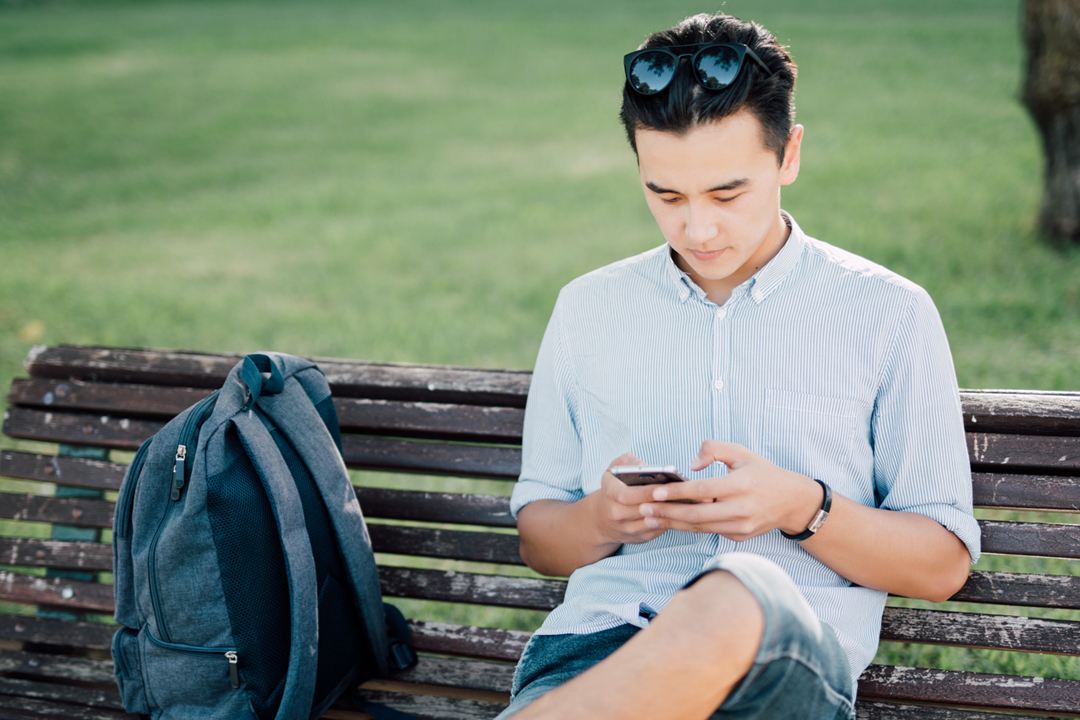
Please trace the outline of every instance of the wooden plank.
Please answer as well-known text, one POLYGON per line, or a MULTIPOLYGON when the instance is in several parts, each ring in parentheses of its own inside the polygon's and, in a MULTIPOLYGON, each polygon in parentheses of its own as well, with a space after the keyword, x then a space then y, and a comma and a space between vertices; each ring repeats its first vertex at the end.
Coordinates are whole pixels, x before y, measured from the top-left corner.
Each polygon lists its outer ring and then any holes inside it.
POLYGON ((510 512, 509 497, 486 495, 477 495, 412 491, 357 486, 355 490, 365 516, 390 519, 447 523, 455 523, 512 528, 516 527, 516 522, 510 512))
POLYGON ((964 586, 949 600, 966 602, 1066 609, 1080 609, 1080 577, 1024 574, 996 572, 972 571, 964 586))
POLYGON ((528 609, 551 610, 561 603, 566 584, 562 581, 509 577, 447 571, 393 567, 379 567, 379 575, 384 595, 473 604, 479 604, 528 609))
MULTIPOLYGON (((383 525, 371 523, 368 527, 375 552, 515 565, 525 565, 520 557, 518 536, 514 535, 383 525)), ((3 545, 0 543, 0 562, 3 556, 3 545)))
POLYGON ((411 441, 359 436, 344 436, 343 441, 343 455, 347 466, 359 469, 392 471, 505 480, 516 480, 520 470, 521 452, 519 448, 411 441))
POLYGON ((426 657, 422 656, 416 666, 408 670, 391 674, 393 680, 410 683, 446 686, 487 691, 510 693, 515 668, 513 664, 486 662, 482 661, 426 657))
POLYGON ((88 612, 111 614, 114 608, 112 586, 58 577, 45 577, 30 575, 23 575, 0 570, 0 599, 11 602, 35 605, 45 605, 88 612))
POLYGON ((1058 476, 1041 476, 995 473, 972 473, 974 506, 979 507, 1030 510, 1042 510, 1072 512, 1080 512, 1080 477, 1058 476))
POLYGON ((116 626, 95 623, 3 614, 0 614, 0 639, 67 648, 72 647, 82 649, 111 650, 111 642, 116 626))
POLYGON ((1062 717, 1080 717, 1080 681, 913 668, 872 665, 859 678, 859 696, 865 699, 881 699, 902 702, 924 702, 987 709, 1050 713, 1062 717))
POLYGON ((993 713, 940 707, 907 705, 857 699, 855 704, 856 720, 1022 720, 1033 716, 1025 715, 993 713))
POLYGON ((900 642, 952 645, 985 649, 996 649, 1069 655, 1080 655, 1080 621, 1050 620, 1022 617, 935 611, 888 607, 884 611, 881 639, 900 642))
POLYGON ((0 677, 0 707, 10 710, 18 709, 49 713, 43 717, 80 718, 130 718, 137 720, 139 716, 125 713, 118 690, 65 685, 5 677, 0 677))
POLYGON ((112 546, 108 544, 82 541, 73 542, 27 538, 0 537, 0 563, 10 565, 37 566, 64 569, 112 572, 112 546))
POLYGON ((0 476, 53 483, 61 485, 83 487, 108 490, 118 490, 127 470, 127 465, 84 458, 72 458, 5 450, 0 452, 0 476))
POLYGON ((971 432, 985 432, 1019 434, 1066 435, 1080 436, 1080 393, 1006 390, 984 390, 980 391, 960 391, 966 428, 971 432))
POLYGON ((979 471, 1000 470, 1000 466, 1007 466, 1010 470, 1033 473, 1048 472, 1059 474, 1076 474, 1080 467, 1080 437, 1050 436, 1035 436, 987 433, 967 433, 967 442, 972 469, 979 471))
POLYGON ((26 679, 66 683, 97 684, 115 686, 114 670, 112 661, 93 660, 86 658, 76 658, 63 655, 38 653, 21 651, 0 650, 0 674, 16 674, 26 679))
POLYGON ((496 703, 457 698, 450 698, 434 695, 411 694, 364 689, 357 692, 357 698, 382 704, 399 711, 430 720, 477 720, 494 717, 506 707, 506 703, 496 703))
POLYGON ((528 632, 491 628, 482 628, 416 620, 410 620, 414 645, 418 651, 494 660, 516 662, 520 656, 532 633, 528 632))
POLYGON ((89 445, 124 450, 137 450, 143 441, 160 430, 166 423, 156 420, 145 420, 84 413, 51 411, 14 407, 6 410, 3 428, 3 433, 15 438, 79 445, 89 445))
MULTIPOLYGON (((439 402, 524 407, 532 372, 521 370, 496 370, 394 363, 374 363, 326 358, 312 358, 325 373, 335 396, 430 402, 439 402)), ((29 353, 24 365, 32 377, 166 385, 213 389, 219 387, 235 363, 242 359, 242 354, 216 354, 179 351, 65 346, 54 347, 36 346, 29 353)))
POLYGON ((1080 525, 1063 524, 1004 522, 980 520, 979 524, 982 531, 982 551, 987 553, 1068 558, 1073 559, 1080 558, 1080 525))
MULTIPOLYGON (((524 411, 520 408, 434 403, 407 402, 358 398, 334 398, 342 432, 467 441, 520 444, 524 411)), ((206 389, 131 384, 91 383, 78 381, 31 378, 13 380, 8 402, 16 406, 57 411, 76 411, 99 415, 151 418, 169 420, 212 392, 206 389)))
POLYGON ((141 720, 142 716, 101 708, 81 707, 75 704, 0 694, 0 720, 141 720))
POLYGON ((83 498, 65 498, 7 493, 0 493, 0 518, 27 521, 61 523, 83 527, 109 528, 112 524, 114 504, 108 501, 83 498))

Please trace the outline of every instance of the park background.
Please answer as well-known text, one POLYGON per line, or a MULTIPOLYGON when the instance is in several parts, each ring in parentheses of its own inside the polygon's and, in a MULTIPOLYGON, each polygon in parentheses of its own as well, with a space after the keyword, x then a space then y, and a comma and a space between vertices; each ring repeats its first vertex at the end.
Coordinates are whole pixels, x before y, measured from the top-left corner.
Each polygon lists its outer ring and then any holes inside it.
MULTIPOLYGON (((584 272, 663 242, 642 199, 634 160, 617 119, 622 80, 621 57, 650 33, 695 12, 723 10, 769 27, 800 64, 796 119, 806 127, 800 178, 784 191, 783 204, 809 234, 877 261, 925 286, 937 304, 952 345, 960 387, 1080 390, 1080 249, 1053 248, 1035 235, 1042 172, 1039 138, 1018 99, 1023 71, 1019 0, 730 0, 726 3, 551 0, 534 3, 480 1, 47 2, 0 0, 0 387, 7 389, 33 343, 74 343, 243 352, 269 348, 300 355, 529 369, 559 288, 584 272)), ((1079 659, 884 644, 878 662, 1080 678, 1079 659)), ((447 606, 447 620, 530 629, 542 615, 447 606)), ((1080 575, 1077 562, 987 556, 979 569, 1080 575)), ((1079 619, 1072 611, 1034 611, 1033 615, 1079 619)), ((1016 519, 1020 514, 983 511, 982 518, 1016 519)))

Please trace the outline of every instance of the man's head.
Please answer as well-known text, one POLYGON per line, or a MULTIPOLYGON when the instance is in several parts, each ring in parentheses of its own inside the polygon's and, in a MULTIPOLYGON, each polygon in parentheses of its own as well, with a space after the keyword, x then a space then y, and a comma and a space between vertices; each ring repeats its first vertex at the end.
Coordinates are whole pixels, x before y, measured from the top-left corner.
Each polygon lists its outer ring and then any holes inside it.
POLYGON ((644 129, 683 134, 700 125, 718 121, 744 110, 749 111, 761 123, 763 143, 776 154, 780 164, 794 121, 793 97, 797 68, 787 53, 767 30, 758 24, 745 22, 731 16, 699 14, 684 20, 674 27, 649 36, 639 49, 685 46, 712 42, 743 44, 770 69, 771 76, 747 55, 732 85, 718 91, 705 89, 695 80, 688 59, 680 60, 670 84, 656 95, 643 95, 632 89, 629 83, 624 84, 622 109, 620 115, 632 147, 637 153, 637 131, 644 129))

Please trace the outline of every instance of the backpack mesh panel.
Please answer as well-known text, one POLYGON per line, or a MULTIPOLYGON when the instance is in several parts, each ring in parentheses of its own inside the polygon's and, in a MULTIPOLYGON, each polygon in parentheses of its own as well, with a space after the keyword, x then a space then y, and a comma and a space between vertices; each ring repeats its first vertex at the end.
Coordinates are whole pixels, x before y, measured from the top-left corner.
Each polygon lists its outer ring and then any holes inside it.
POLYGON ((352 671, 368 644, 354 604, 349 582, 334 533, 331 519, 312 475, 288 439, 278 429, 272 429, 271 434, 292 475, 303 506, 306 524, 314 557, 319 595, 318 618, 319 635, 318 652, 318 674, 313 703, 318 704, 352 671))
POLYGON ((226 439, 238 457, 225 471, 207 479, 207 511, 217 550, 224 594, 238 654, 240 675, 259 720, 274 720, 287 672, 290 643, 290 617, 288 585, 280 536, 264 486, 251 462, 242 449, 233 429, 229 428, 226 439))

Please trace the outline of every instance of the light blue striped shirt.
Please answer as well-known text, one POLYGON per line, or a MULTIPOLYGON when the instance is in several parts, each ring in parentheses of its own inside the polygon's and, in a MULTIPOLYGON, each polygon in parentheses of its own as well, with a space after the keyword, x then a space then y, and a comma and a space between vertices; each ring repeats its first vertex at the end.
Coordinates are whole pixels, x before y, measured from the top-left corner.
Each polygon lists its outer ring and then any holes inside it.
MULTIPOLYGON (((828 482, 835 492, 869 506, 923 513, 958 535, 975 561, 980 551, 980 530, 972 515, 971 480, 959 396, 948 343, 935 306, 925 290, 879 265, 809 237, 791 220, 792 232, 782 250, 753 277, 736 288, 723 306, 716 306, 675 264, 666 245, 597 270, 570 282, 560 293, 538 355, 525 416, 522 471, 510 504, 515 515, 527 503, 541 499, 575 501, 599 489, 602 474, 613 459, 628 451, 649 464, 672 464, 693 481, 726 472, 720 463, 695 473, 688 468, 704 438, 738 443, 782 467, 828 482)), ((548 616, 539 634, 585 634, 624 624, 647 625, 642 608, 658 611, 716 554, 737 549, 767 556, 789 573, 819 617, 833 627, 849 658, 854 681, 875 655, 886 593, 854 585, 776 531, 739 543, 717 535, 669 531, 650 542, 624 545, 615 555, 577 570, 570 578, 563 603, 548 616)))

